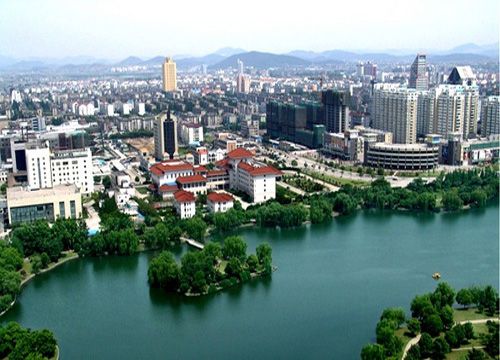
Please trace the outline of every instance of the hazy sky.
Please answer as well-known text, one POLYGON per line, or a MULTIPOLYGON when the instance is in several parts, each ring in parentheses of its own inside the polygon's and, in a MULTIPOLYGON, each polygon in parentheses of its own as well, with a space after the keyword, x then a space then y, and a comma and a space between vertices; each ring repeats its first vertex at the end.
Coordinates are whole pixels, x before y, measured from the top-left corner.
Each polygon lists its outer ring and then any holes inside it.
POLYGON ((147 56, 174 54, 205 54, 226 46, 239 47, 249 50, 285 52, 295 49, 320 50, 343 49, 447 49, 469 42, 480 44, 497 42, 499 34, 499 0, 314 0, 298 1, 252 0, 248 1, 222 0, 0 0, 0 55, 19 57, 55 57, 85 55, 116 59, 130 55, 147 56))

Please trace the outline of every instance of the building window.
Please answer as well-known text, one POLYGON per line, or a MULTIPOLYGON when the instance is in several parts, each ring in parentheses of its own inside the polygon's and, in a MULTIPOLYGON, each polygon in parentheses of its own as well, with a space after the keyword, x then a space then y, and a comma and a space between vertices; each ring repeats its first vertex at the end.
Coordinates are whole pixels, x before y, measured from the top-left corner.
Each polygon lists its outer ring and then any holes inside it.
POLYGON ((65 218, 65 205, 64 201, 60 201, 59 204, 59 210, 60 218, 65 218))
POLYGON ((70 208, 71 218, 76 218, 76 204, 75 200, 71 200, 70 203, 70 208))

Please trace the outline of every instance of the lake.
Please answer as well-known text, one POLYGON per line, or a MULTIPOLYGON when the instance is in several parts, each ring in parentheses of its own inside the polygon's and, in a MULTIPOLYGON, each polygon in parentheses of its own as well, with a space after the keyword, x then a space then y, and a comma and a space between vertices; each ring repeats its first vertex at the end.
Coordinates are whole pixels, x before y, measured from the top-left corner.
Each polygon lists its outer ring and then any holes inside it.
POLYGON ((16 304, 0 321, 19 321, 23 326, 52 329, 58 339, 62 359, 342 359, 358 359, 363 344, 374 340, 376 324, 383 308, 402 305, 409 313, 409 305, 414 295, 432 291, 438 283, 430 277, 437 272, 456 289, 474 284, 499 286, 499 207, 493 206, 456 213, 423 214, 373 211, 360 211, 351 216, 334 218, 330 223, 285 230, 245 228, 238 231, 248 243, 250 252, 262 241, 268 241, 273 247, 273 264, 279 267, 270 280, 261 279, 215 295, 201 298, 185 298, 150 289, 147 283, 147 266, 152 253, 143 253, 128 257, 109 257, 71 261, 48 273, 37 277, 25 287, 16 304))

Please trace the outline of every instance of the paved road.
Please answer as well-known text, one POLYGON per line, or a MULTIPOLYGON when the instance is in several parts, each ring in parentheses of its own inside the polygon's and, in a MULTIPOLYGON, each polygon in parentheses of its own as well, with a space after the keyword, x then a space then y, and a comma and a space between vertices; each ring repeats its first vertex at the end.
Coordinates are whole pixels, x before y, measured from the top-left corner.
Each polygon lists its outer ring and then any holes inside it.
POLYGON ((278 185, 291 191, 297 194, 298 195, 302 196, 306 194, 306 192, 298 188, 284 182, 280 181, 278 181, 277 184, 278 185))
POLYGON ((402 360, 404 360, 406 357, 409 350, 412 346, 417 344, 419 341, 421 337, 421 334, 418 334, 417 336, 411 339, 410 340, 407 344, 405 348, 402 356, 402 360))
MULTIPOLYGON (((276 149, 264 149, 262 152, 264 157, 268 160, 275 161, 268 157, 274 153, 280 155, 280 159, 285 161, 286 165, 292 167, 291 163, 295 160, 297 163, 297 168, 304 168, 311 169, 314 171, 320 172, 330 176, 351 180, 370 182, 374 181, 378 176, 371 177, 370 175, 360 175, 357 173, 333 168, 307 157, 304 152, 286 152, 276 149)), ((392 187, 405 187, 415 179, 415 177, 402 177, 394 175, 385 177, 392 187)), ((434 181, 435 178, 431 177, 422 177, 422 179, 428 182, 434 181)))

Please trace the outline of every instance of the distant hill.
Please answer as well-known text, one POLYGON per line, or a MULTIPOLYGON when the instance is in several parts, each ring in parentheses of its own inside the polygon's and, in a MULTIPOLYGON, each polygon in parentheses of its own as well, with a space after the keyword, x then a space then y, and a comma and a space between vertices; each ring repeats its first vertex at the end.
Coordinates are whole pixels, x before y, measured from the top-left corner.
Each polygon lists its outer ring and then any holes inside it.
POLYGON ((294 56, 286 55, 280 55, 269 53, 252 51, 250 52, 233 55, 217 63, 212 66, 213 69, 236 68, 238 59, 244 62, 244 65, 260 69, 293 66, 304 66, 310 64, 310 62, 306 60, 294 56))
POLYGON ((143 60, 138 57, 134 56, 131 56, 115 64, 117 66, 130 66, 141 65, 143 62, 143 60))
POLYGON ((165 58, 165 56, 157 56, 150 59, 146 60, 141 63, 141 65, 150 66, 156 65, 160 65, 164 62, 165 58))
POLYGON ((204 64, 208 66, 212 65, 221 61, 227 58, 223 56, 218 54, 212 53, 214 54, 210 54, 200 57, 193 57, 181 59, 176 61, 178 67, 181 68, 186 68, 203 65, 204 64))
POLYGON ((495 60, 491 57, 487 56, 478 54, 464 53, 453 53, 455 54, 437 55, 429 55, 427 60, 431 63, 444 63, 461 64, 465 65, 473 63, 481 63, 495 60))

